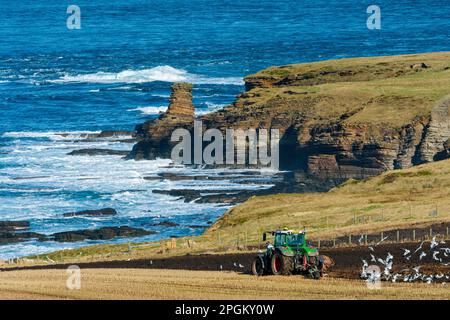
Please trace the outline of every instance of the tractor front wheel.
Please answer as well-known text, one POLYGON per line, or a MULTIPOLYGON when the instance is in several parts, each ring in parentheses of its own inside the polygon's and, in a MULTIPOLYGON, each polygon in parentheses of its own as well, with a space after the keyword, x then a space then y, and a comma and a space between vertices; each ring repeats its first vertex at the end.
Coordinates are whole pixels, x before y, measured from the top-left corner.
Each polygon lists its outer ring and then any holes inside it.
POLYGON ((272 257, 271 264, 271 268, 273 275, 290 275, 293 273, 294 269, 294 261, 293 257, 291 257, 285 256, 278 252, 276 252, 272 257))
POLYGON ((265 272, 263 257, 257 256, 254 260, 252 264, 252 273, 257 276, 262 276, 265 272))

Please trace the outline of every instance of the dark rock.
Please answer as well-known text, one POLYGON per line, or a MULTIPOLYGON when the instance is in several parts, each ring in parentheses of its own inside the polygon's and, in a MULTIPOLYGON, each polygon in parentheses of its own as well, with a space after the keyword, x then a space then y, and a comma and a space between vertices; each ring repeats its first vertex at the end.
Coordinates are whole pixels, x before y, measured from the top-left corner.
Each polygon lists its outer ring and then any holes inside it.
POLYGON ((151 224, 151 226, 157 226, 174 227, 178 226, 180 225, 174 222, 168 221, 163 221, 155 224, 151 224))
POLYGON ((34 239, 44 240, 46 236, 38 233, 30 232, 0 232, 0 244, 8 244, 22 242, 34 239))
POLYGON ((410 68, 416 70, 424 69, 428 69, 430 67, 427 64, 423 63, 419 63, 417 64, 411 65, 410 68))
POLYGON ((109 240, 118 237, 139 237, 156 233, 156 232, 125 226, 118 227, 104 227, 99 229, 89 230, 82 230, 62 232, 53 234, 49 238, 55 241, 60 242, 74 242, 86 240, 109 240))
POLYGON ((208 228, 208 226, 196 225, 190 225, 187 227, 194 229, 203 229, 208 228))
POLYGON ((129 152, 129 151, 120 150, 102 149, 97 149, 93 148, 95 149, 83 149, 75 150, 67 154, 70 155, 77 156, 82 155, 95 156, 112 155, 125 156, 130 153, 129 152))
POLYGON ((117 213, 117 211, 115 209, 111 208, 104 208, 106 209, 92 210, 88 210, 76 212, 64 213, 63 216, 65 217, 84 216, 105 216, 116 215, 117 213))
POLYGON ((0 232, 5 231, 11 231, 24 230, 29 228, 30 224, 28 221, 0 221, 0 232))
POLYGON ((129 131, 115 131, 109 130, 111 131, 103 131, 95 137, 100 138, 106 138, 122 136, 133 136, 134 133, 129 131))

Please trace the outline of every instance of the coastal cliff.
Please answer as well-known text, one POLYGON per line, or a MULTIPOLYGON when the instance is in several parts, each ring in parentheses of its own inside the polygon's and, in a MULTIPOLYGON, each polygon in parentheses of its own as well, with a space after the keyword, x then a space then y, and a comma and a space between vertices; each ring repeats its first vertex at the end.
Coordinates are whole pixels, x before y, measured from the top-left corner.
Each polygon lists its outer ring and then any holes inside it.
MULTIPOLYGON (((272 67, 245 78, 246 91, 237 97, 236 101, 223 109, 200 117, 205 128, 217 128, 223 131, 227 128, 263 128, 280 130, 280 168, 301 171, 321 177, 342 179, 372 176, 391 169, 406 168, 419 164, 447 158, 449 154, 450 122, 450 52, 399 56, 346 59, 272 67)), ((172 91, 171 104, 167 112, 158 119, 149 121, 137 127, 137 136, 139 141, 128 158, 136 159, 152 159, 156 157, 170 157, 170 135, 175 128, 192 128, 194 114, 191 97, 192 87, 186 84, 175 84, 172 91)))

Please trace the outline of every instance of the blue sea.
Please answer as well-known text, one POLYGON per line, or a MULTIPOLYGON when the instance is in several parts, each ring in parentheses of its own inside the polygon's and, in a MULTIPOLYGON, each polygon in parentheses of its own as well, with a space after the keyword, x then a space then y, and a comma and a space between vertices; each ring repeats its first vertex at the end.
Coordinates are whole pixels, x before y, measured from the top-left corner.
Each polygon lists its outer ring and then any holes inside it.
MULTIPOLYGON (((112 138, 86 139, 84 134, 110 130, 129 130, 167 108, 171 82, 188 81, 194 84, 194 101, 198 115, 211 112, 233 102, 236 95, 243 91, 243 77, 270 66, 327 59, 412 53, 450 50, 450 2, 446 0, 389 1, 333 0, 224 1, 188 0, 142 0, 74 1, 0 0, 0 220, 26 220, 31 222, 31 231, 49 234, 62 231, 123 225, 152 229, 151 225, 164 220, 179 222, 180 227, 155 229, 157 234, 137 239, 117 239, 110 242, 159 240, 170 236, 196 235, 203 231, 188 225, 206 225, 220 216, 228 207, 221 204, 186 204, 180 199, 150 192, 154 189, 173 189, 182 188, 240 190, 247 188, 267 188, 265 184, 240 184, 235 180, 205 181, 160 181, 142 179, 163 172, 199 175, 196 169, 179 167, 168 168, 170 161, 162 159, 153 161, 125 161, 119 156, 68 156, 69 151, 85 148, 131 149, 132 145, 112 138), (90 218, 62 218, 64 212, 112 207, 119 211, 116 217, 90 218), (367 6, 375 4, 381 7, 381 30, 367 30, 367 6), (69 30, 66 25, 67 7, 74 4, 81 8, 81 30, 69 30)), ((65 243, 31 241, 0 246, 0 258, 6 259, 96 243, 92 241, 65 243)), ((221 174, 220 170, 211 170, 205 174, 221 174)))

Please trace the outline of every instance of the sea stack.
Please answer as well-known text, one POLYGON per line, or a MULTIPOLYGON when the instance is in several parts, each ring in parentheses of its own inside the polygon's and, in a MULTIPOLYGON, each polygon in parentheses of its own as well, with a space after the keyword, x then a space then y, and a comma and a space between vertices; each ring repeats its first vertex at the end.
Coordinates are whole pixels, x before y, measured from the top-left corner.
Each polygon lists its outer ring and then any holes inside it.
POLYGON ((170 103, 166 112, 162 114, 156 119, 149 120, 143 124, 136 127, 136 134, 138 141, 131 152, 126 158, 131 159, 140 160, 145 159, 152 160, 158 157, 163 158, 170 158, 172 148, 174 144, 170 140, 173 131, 179 128, 190 130, 193 126, 195 114, 195 108, 192 101, 192 84, 186 83, 173 83, 171 90, 170 103))
POLYGON ((170 103, 165 116, 186 117, 190 120, 192 120, 194 116, 195 109, 192 100, 192 84, 186 83, 173 83, 171 90, 170 103))

